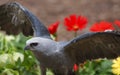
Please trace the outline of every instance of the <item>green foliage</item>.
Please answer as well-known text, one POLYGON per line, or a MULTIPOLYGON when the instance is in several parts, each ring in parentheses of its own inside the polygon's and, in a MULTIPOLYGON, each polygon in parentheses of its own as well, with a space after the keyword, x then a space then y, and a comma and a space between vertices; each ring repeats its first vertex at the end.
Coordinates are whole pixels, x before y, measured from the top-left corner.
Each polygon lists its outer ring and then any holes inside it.
POLYGON ((105 59, 97 59, 99 60, 90 61, 86 61, 84 65, 82 66, 84 67, 80 67, 78 72, 76 73, 79 75, 113 75, 113 73, 111 71, 112 67, 111 69, 112 61, 111 60, 105 59))
POLYGON ((25 45, 25 41, 31 37, 26 37, 21 34, 17 36, 11 36, 13 35, 8 36, 4 34, 0 34, 0 75, 40 75, 40 70, 38 61, 36 60, 33 54, 29 51, 24 51, 23 49, 25 45))

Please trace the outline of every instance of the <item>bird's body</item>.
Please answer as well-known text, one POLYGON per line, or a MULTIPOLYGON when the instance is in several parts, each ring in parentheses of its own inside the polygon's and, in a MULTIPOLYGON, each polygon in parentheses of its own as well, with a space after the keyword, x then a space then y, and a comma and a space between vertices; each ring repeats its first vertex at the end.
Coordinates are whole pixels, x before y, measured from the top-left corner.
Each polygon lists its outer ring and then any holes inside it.
POLYGON ((66 41, 63 46, 63 43, 54 41, 50 39, 38 37, 35 37, 31 39, 26 42, 26 45, 29 46, 30 46, 31 43, 36 43, 36 42, 38 43, 39 41, 40 47, 40 48, 38 47, 39 50, 33 49, 29 47, 35 55, 36 57, 40 62, 41 66, 43 70, 42 72, 44 73, 41 75, 45 75, 46 72, 43 71, 45 71, 44 69, 48 68, 55 72, 56 74, 56 75, 60 74, 61 75, 65 75, 63 74, 67 73, 67 71, 71 70, 72 70, 74 62, 74 61, 71 60, 68 56, 64 54, 64 52, 63 48, 65 44, 66 46, 67 42, 66 41), (65 73, 64 73, 65 69, 66 71, 65 73), (41 43, 45 42, 44 43, 44 44, 41 43))
POLYGON ((55 74, 56 75, 60 75, 58 74, 63 75, 65 75, 65 72, 67 75, 67 71, 72 69, 73 62, 72 64, 70 60, 71 59, 69 59, 64 55, 62 54, 64 53, 56 52, 54 53, 49 55, 43 54, 37 51, 33 51, 33 52, 38 60, 40 61, 41 71, 42 69, 42 75, 45 75, 46 72, 45 69, 48 68, 54 72, 55 74))
POLYGON ((50 35, 47 29, 37 18, 37 17, 32 14, 29 10, 25 8, 21 5, 20 4, 15 2, 11 2, 0 6, 0 17, 1 21, 0 22, 0 29, 6 31, 7 34, 13 34, 15 35, 21 32, 25 35, 27 36, 32 34, 32 33, 34 30, 34 37, 25 42, 27 43, 26 44, 25 49, 28 49, 32 51, 40 63, 41 71, 42 71, 42 75, 46 75, 46 68, 50 68, 54 73, 56 75, 72 75, 73 73, 72 69, 74 64, 78 64, 83 62, 87 60, 90 60, 100 58, 107 58, 111 59, 120 56, 120 33, 115 31, 103 32, 98 32, 94 33, 92 32, 85 34, 79 36, 67 42, 57 42, 51 39, 50 35), (32 28, 33 30, 31 30, 32 28))
POLYGON ((120 46, 119 48, 120 42, 120 34, 112 31, 110 32, 89 33, 81 35, 77 37, 70 41, 61 43, 62 42, 57 42, 53 40, 45 38, 37 37, 31 38, 31 39, 27 41, 26 46, 28 49, 32 50, 35 55, 40 62, 42 67, 42 65, 45 65, 41 68, 43 68, 43 75, 45 75, 44 69, 46 68, 50 68, 55 74, 56 75, 68 75, 73 74, 72 69, 74 64, 78 64, 83 62, 87 60, 90 60, 100 58, 111 58, 109 59, 115 58, 120 55, 120 46), (35 43, 39 44, 35 46, 31 46, 31 44, 35 44, 35 43), (109 40, 108 38, 109 36, 109 40), (94 38, 91 38, 92 37, 94 38))

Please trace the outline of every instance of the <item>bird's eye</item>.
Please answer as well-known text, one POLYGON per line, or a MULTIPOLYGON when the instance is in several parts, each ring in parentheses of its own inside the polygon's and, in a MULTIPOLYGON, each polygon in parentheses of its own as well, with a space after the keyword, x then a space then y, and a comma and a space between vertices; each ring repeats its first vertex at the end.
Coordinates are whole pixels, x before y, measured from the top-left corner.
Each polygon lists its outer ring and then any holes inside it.
POLYGON ((37 43, 31 43, 30 46, 37 46, 39 44, 37 43))

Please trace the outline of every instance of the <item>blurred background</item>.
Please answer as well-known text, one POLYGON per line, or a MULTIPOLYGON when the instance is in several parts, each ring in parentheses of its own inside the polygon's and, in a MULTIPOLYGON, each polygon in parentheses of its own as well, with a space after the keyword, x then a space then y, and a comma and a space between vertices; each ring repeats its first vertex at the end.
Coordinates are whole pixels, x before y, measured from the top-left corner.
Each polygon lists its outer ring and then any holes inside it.
MULTIPOLYGON (((73 38, 73 36, 72 32, 70 32, 66 31, 66 30, 63 24, 64 20, 64 18, 70 15, 71 14, 82 15, 88 18, 88 25, 86 29, 84 29, 81 33, 79 30, 79 34, 87 32, 89 32, 89 30, 88 30, 90 26, 91 25, 96 22, 103 21, 103 20, 106 21, 112 22, 117 19, 118 20, 120 20, 120 0, 14 0, 20 3, 27 8, 41 20, 45 25, 47 27, 51 24, 57 21, 60 21, 60 24, 57 32, 58 36, 58 40, 68 40, 72 38, 73 38)), ((0 4, 3 4, 10 1, 15 1, 13 0, 0 0, 0 4)))

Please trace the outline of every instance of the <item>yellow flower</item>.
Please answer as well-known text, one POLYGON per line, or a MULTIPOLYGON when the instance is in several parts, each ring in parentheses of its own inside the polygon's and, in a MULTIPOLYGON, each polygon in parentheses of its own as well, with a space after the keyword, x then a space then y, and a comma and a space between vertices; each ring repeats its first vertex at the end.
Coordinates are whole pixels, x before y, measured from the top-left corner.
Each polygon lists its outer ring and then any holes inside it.
POLYGON ((113 60, 112 70, 113 74, 118 75, 120 75, 120 57, 117 58, 113 60))

